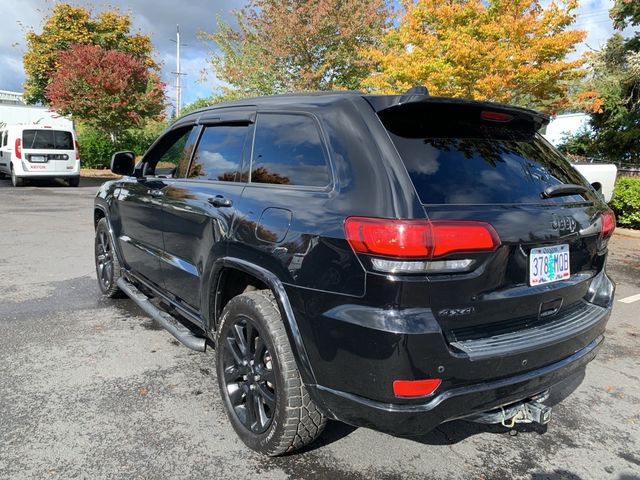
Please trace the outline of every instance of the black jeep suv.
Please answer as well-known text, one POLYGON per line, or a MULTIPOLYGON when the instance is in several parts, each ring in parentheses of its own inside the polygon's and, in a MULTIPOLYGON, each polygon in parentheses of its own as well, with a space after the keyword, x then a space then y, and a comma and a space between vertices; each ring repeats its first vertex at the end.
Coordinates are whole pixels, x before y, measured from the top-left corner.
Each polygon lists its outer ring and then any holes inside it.
POLYGON ((615 227, 615 219, 597 191, 538 132, 549 120, 538 112, 499 104, 434 97, 419 88, 399 96, 372 96, 353 91, 265 97, 220 104, 181 117, 153 144, 137 165, 131 152, 114 153, 111 170, 124 177, 101 186, 95 202, 95 257, 100 288, 106 296, 128 295, 181 342, 195 351, 214 346, 220 392, 234 430, 249 447, 271 456, 293 451, 317 438, 328 418, 408 437, 424 433, 445 421, 462 418, 485 422, 549 421, 549 399, 568 384, 575 385, 600 347, 615 289, 605 271, 608 240, 615 227))

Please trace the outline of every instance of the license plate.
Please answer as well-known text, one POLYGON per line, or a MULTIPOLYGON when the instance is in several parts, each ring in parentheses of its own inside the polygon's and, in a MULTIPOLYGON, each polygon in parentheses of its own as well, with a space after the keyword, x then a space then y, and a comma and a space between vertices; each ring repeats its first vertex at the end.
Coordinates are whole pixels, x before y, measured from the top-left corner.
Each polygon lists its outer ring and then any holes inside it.
POLYGON ((562 280, 570 277, 570 262, 569 245, 560 245, 530 249, 530 256, 529 267, 530 285, 538 285, 562 280))
POLYGON ((46 162, 46 158, 45 156, 33 155, 29 157, 29 161, 33 163, 42 163, 46 162))

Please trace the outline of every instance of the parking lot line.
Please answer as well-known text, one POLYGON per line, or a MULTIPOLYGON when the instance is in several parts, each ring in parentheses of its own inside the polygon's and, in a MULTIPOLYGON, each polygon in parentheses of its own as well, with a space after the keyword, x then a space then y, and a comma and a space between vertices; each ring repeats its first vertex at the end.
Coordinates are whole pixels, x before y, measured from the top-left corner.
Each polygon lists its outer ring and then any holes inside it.
POLYGON ((625 303, 632 303, 640 300, 640 294, 637 294, 630 296, 619 300, 620 302, 625 303))

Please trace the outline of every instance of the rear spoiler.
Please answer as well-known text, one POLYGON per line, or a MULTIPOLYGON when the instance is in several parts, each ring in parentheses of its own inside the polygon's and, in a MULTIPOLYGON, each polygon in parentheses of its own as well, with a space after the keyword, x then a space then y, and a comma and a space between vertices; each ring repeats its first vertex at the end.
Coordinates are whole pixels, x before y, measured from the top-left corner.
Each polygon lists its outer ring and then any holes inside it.
POLYGON ((532 122, 536 131, 545 126, 549 123, 550 117, 543 113, 533 110, 499 103, 479 101, 458 98, 429 96, 428 93, 416 92, 417 89, 412 89, 404 95, 365 95, 363 97, 371 106, 377 114, 387 114, 396 111, 400 111, 406 106, 410 105, 412 109, 422 105, 426 106, 430 105, 442 107, 446 105, 463 109, 471 109, 481 111, 487 111, 507 114, 522 122, 532 122))

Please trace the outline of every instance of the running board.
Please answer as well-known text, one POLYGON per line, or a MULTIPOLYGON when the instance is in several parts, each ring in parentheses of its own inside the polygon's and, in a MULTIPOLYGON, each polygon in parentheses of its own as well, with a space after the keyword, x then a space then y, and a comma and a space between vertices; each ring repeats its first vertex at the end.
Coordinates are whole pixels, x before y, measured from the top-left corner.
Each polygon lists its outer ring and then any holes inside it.
POLYGON ((197 336, 180 322, 168 313, 160 309, 150 302, 149 298, 124 278, 120 277, 117 281, 118 287, 142 309, 180 342, 185 346, 195 351, 204 352, 206 348, 206 339, 202 337, 197 336))

